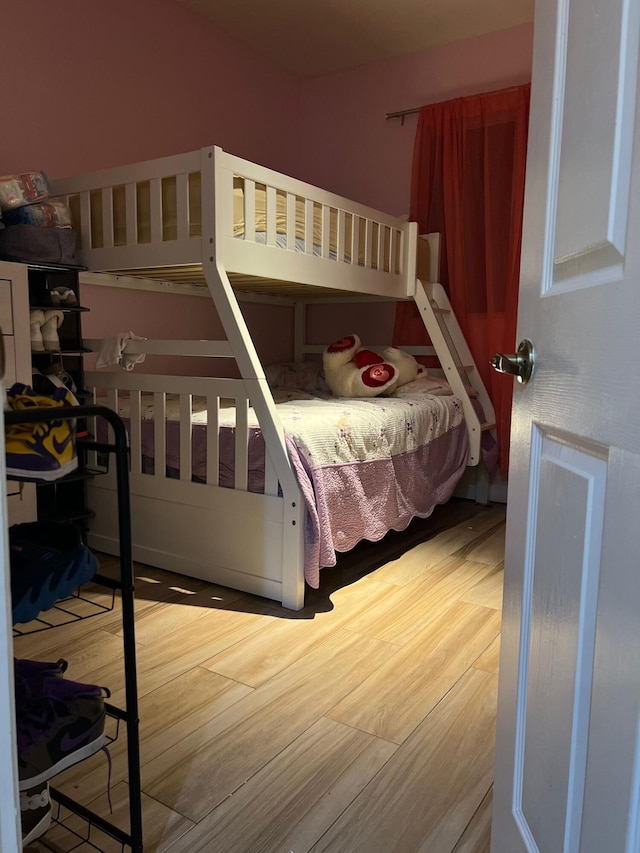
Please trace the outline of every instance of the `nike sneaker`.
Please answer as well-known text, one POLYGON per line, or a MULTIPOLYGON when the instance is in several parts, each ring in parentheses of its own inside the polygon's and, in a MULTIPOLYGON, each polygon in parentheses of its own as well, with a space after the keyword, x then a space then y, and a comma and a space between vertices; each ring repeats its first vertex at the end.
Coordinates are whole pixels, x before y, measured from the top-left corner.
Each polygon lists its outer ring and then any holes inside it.
POLYGON ((36 521, 12 526, 9 530, 10 580, 11 589, 13 624, 28 622, 36 618, 40 612, 48 610, 59 600, 67 597, 76 589, 91 580, 98 567, 98 560, 82 542, 80 529, 73 525, 50 521, 36 521))
MULTIPOLYGON (((76 425, 75 419, 62 419, 13 425, 7 428, 5 440, 7 473, 7 479, 30 482, 53 481, 77 469, 78 463, 75 441, 76 425)), ((59 387, 49 396, 39 395, 28 386, 19 383, 13 385, 7 392, 8 405, 12 410, 23 411, 35 408, 60 408, 79 405, 78 401, 67 387, 59 387)))
POLYGON ((105 743, 105 699, 111 695, 106 688, 73 682, 63 678, 54 677, 43 680, 41 694, 26 703, 16 702, 16 722, 18 738, 18 771, 20 792, 29 791, 49 780, 54 776, 103 748, 105 743))

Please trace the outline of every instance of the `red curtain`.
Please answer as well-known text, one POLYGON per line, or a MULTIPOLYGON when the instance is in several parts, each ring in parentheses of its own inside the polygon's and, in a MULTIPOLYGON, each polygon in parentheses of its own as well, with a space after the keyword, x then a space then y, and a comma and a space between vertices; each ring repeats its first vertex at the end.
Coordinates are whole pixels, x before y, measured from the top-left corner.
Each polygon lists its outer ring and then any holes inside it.
MULTIPOLYGON (((488 363, 495 352, 515 352, 515 343, 530 85, 521 86, 425 106, 420 110, 413 157, 410 218, 418 222, 420 233, 441 232, 441 257, 440 280, 447 291, 454 310, 495 408, 498 436, 500 469, 507 470, 512 390, 512 380, 493 371, 488 363)), ((424 344, 428 339, 414 304, 399 303, 396 314, 394 344, 424 344)))

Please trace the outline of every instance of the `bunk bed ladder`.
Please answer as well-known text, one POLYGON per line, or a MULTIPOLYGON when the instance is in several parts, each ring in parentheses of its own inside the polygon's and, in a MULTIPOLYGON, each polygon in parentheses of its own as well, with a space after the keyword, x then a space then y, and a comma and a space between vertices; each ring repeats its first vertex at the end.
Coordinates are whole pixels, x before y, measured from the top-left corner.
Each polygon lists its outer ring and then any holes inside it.
POLYGON ((480 445, 483 431, 493 431, 495 436, 495 415, 492 403, 480 378, 477 367, 456 318, 444 288, 438 282, 424 282, 418 278, 414 298, 424 324, 440 362, 445 377, 455 394, 462 400, 468 425, 470 445, 469 465, 477 465, 480 460, 480 445), (473 388, 485 414, 482 423, 476 413, 467 390, 473 388))

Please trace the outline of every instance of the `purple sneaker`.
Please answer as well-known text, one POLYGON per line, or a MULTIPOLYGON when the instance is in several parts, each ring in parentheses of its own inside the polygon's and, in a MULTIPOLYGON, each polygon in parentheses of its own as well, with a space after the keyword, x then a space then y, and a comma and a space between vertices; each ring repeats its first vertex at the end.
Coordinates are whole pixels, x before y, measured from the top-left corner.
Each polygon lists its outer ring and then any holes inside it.
POLYGON ((27 791, 50 779, 58 773, 100 750, 104 744, 105 706, 103 700, 111 695, 106 688, 73 682, 57 677, 43 679, 41 695, 25 702, 18 696, 16 703, 16 718, 18 733, 18 753, 19 791, 27 791))
POLYGON ((18 659, 14 658, 14 668, 15 678, 38 683, 49 677, 62 677, 68 668, 68 661, 61 659, 55 662, 46 662, 34 661, 26 659, 18 659))
POLYGON ((41 662, 14 658, 14 678, 16 701, 17 705, 23 706, 27 703, 32 702, 41 697, 42 693, 42 683, 47 678, 55 677, 62 678, 68 666, 67 660, 60 659, 56 662, 41 662))

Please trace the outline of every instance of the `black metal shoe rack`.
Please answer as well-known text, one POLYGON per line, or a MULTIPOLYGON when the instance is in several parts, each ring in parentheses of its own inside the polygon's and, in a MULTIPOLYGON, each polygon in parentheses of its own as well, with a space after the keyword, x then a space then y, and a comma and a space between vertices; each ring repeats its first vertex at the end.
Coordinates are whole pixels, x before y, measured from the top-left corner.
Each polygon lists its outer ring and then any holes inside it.
POLYGON ((83 442, 86 449, 115 455, 118 503, 120 579, 116 580, 97 574, 93 580, 121 593, 125 682, 126 710, 105 703, 108 714, 126 723, 127 733, 130 833, 126 832, 54 788, 50 788, 51 799, 86 821, 89 828, 95 827, 135 853, 143 853, 142 828, 139 731, 134 618, 134 582, 131 539, 128 450, 126 432, 123 422, 115 412, 103 406, 88 405, 49 409, 37 409, 5 412, 5 425, 64 419, 93 418, 105 418, 113 429, 114 443, 83 442))

